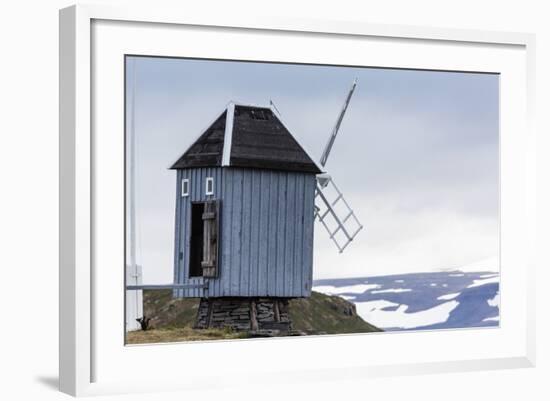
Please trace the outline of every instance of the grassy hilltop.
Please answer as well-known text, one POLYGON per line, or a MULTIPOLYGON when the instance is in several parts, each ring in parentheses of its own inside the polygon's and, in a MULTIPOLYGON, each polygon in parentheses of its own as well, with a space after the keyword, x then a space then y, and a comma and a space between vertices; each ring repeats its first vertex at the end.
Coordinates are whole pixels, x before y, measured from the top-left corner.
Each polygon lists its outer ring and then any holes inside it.
MULTIPOLYGON (((250 336, 245 332, 238 332, 227 329, 217 329, 197 330, 192 328, 199 304, 199 299, 195 298, 173 299, 171 290, 145 290, 143 293, 144 315, 152 318, 151 323, 152 329, 145 331, 136 331, 127 333, 127 342, 131 344, 186 341, 246 338, 250 336)), ((373 332, 381 330, 366 322, 356 314, 355 305, 337 296, 330 296, 312 291, 311 297, 290 300, 289 312, 294 330, 307 334, 328 334, 361 333, 373 332)))

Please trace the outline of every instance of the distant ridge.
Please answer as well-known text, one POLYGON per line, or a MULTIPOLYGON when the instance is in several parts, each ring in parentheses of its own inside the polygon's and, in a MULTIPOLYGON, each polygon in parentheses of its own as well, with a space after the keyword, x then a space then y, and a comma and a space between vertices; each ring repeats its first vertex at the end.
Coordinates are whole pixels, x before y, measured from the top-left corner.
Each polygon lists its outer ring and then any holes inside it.
POLYGON ((332 279, 314 280, 313 290, 334 296, 339 296, 355 304, 357 312, 363 319, 386 331, 401 330, 416 330, 499 326, 499 309, 500 301, 499 288, 500 278, 498 272, 493 272, 488 269, 495 265, 489 260, 467 266, 471 270, 479 267, 480 271, 470 272, 455 270, 443 272, 413 273, 397 275, 362 277, 342 279, 332 279))
POLYGON ((497 255, 493 257, 487 258, 465 265, 455 270, 463 272, 499 272, 499 259, 497 255))

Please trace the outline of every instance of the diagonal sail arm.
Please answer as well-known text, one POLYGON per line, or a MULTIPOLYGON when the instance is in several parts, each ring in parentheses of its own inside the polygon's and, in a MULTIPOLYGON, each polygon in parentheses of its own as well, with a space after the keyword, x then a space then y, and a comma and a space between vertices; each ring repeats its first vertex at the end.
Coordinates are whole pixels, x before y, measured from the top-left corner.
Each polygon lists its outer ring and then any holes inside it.
POLYGON ((326 163, 334 143, 345 114, 357 84, 357 80, 355 79, 349 92, 347 96, 342 109, 339 115, 335 126, 332 131, 327 144, 324 150, 320 160, 320 164, 324 167, 326 163))

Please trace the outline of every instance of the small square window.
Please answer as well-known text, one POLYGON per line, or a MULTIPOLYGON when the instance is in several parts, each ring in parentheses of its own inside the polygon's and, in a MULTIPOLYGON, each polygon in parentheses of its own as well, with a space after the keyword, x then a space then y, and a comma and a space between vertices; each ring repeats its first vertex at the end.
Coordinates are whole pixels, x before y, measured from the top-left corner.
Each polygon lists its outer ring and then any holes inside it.
POLYGON ((206 179, 206 195, 213 195, 214 193, 214 181, 213 177, 209 177, 207 178, 206 179))
POLYGON ((189 195, 189 179, 182 179, 181 194, 182 197, 185 197, 189 195))

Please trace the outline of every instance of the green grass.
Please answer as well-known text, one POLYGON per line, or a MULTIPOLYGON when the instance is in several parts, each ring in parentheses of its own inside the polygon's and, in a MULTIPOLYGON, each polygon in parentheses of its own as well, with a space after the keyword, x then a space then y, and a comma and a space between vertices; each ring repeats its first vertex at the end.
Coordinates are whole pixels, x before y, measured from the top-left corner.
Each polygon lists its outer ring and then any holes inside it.
MULTIPOLYGON (((127 343, 132 344, 208 340, 248 338, 249 334, 228 329, 218 329, 196 330, 192 328, 194 324, 199 302, 199 298, 191 298, 173 299, 171 290, 144 290, 143 295, 145 316, 152 318, 151 323, 152 329, 145 331, 136 331, 127 333, 127 343)), ((312 291, 311 297, 290 300, 289 312, 294 330, 308 334, 335 334, 375 332, 381 330, 366 322, 356 314, 354 304, 336 296, 330 296, 312 291)))
POLYGON ((234 331, 226 329, 210 329, 196 330, 189 327, 172 327, 168 328, 153 329, 145 331, 134 331, 127 333, 127 344, 134 344, 160 343, 171 342, 194 341, 205 340, 236 339, 249 337, 247 333, 234 332, 234 331))
POLYGON ((356 314, 355 306, 349 302, 337 296, 330 296, 312 291, 311 297, 291 300, 289 310, 291 320, 295 329, 301 331, 311 334, 333 334, 356 333, 377 332, 382 330, 364 321, 361 317, 356 314))

